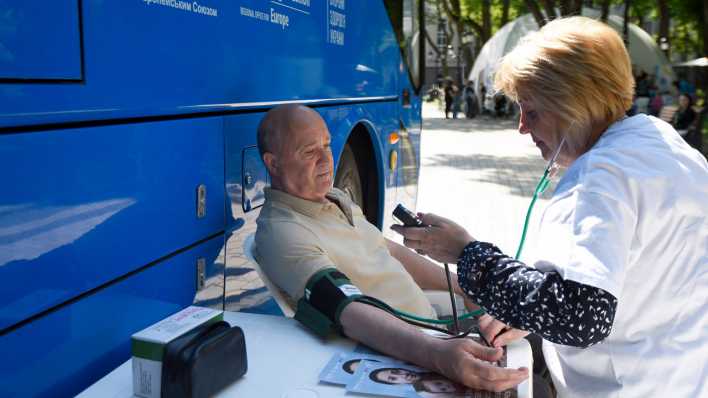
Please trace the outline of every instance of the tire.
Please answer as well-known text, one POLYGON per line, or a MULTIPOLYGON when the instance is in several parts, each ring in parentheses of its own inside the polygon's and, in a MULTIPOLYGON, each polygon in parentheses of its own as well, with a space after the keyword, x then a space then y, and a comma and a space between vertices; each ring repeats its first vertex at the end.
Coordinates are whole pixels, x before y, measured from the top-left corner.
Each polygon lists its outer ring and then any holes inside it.
POLYGON ((360 176, 359 169, 355 155, 348 142, 342 152, 335 176, 334 186, 346 192, 350 197, 363 211, 365 215, 367 211, 365 206, 363 186, 360 176))

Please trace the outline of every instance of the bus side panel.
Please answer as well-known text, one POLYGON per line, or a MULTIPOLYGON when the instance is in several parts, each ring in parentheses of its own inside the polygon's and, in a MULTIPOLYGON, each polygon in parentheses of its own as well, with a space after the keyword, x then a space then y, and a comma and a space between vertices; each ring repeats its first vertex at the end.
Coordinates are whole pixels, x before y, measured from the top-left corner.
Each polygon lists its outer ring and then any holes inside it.
MULTIPOLYGON (((217 9, 217 16, 210 16, 146 1, 107 1, 85 0, 81 2, 84 82, 75 84, 0 84, 0 126, 18 126, 50 123, 229 110, 236 106, 272 101, 342 98, 400 95, 397 87, 400 53, 382 0, 361 0, 344 2, 344 10, 337 9, 326 1, 311 1, 309 7, 295 3, 256 0, 200 1, 199 4, 217 9), (332 43, 330 36, 333 31, 343 33, 343 45, 332 43), (271 16, 287 16, 287 25, 271 22, 271 16), (346 16, 344 20, 330 21, 330 11, 346 16), (304 12, 293 11, 300 6, 304 12), (330 26, 334 22, 344 26, 330 26)), ((13 11, 24 7, 25 0, 6 0, 0 8, 13 24, 13 11)), ((38 25, 28 32, 27 43, 51 33, 38 25)))
POLYGON ((20 397, 37 396, 56 397, 73 396, 81 391, 130 357, 130 335, 191 304, 195 295, 194 266, 198 258, 205 258, 208 264, 213 262, 223 247, 224 239, 221 235, 155 265, 124 280, 119 281, 99 291, 49 314, 0 338, 0 350, 2 357, 0 364, 0 397, 20 397))
POLYGON ((223 230, 224 211, 222 119, 206 118, 0 135, 0 168, 4 175, 0 194, 0 330, 158 259, 223 230), (197 218, 197 186, 206 185, 206 216, 197 218))
POLYGON ((265 167, 260 158, 257 147, 257 127, 265 112, 224 116, 225 165, 225 182, 227 197, 227 238, 225 252, 225 274, 224 309, 231 311, 244 311, 274 315, 282 315, 257 272, 244 255, 244 243, 246 238, 256 230, 256 219, 264 200, 264 188, 269 185, 269 177, 265 167))

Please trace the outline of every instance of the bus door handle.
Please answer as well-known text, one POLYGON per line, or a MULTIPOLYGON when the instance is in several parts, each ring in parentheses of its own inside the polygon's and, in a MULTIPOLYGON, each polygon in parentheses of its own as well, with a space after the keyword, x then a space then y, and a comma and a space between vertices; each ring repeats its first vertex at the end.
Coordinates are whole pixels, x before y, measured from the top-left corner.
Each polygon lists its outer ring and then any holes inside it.
POLYGON ((410 92, 408 88, 404 88, 402 92, 402 105, 405 107, 410 107, 411 105, 411 103, 410 92))

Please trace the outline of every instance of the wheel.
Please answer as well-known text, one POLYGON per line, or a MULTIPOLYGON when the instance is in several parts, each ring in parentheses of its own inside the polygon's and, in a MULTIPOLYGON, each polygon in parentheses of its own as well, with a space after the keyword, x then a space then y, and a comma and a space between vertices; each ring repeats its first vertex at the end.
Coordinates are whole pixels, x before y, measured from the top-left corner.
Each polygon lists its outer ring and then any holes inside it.
POLYGON ((364 198, 363 185, 360 177, 359 170, 354 153, 348 142, 344 147, 336 172, 334 186, 346 192, 350 197, 363 211, 366 214, 364 198))

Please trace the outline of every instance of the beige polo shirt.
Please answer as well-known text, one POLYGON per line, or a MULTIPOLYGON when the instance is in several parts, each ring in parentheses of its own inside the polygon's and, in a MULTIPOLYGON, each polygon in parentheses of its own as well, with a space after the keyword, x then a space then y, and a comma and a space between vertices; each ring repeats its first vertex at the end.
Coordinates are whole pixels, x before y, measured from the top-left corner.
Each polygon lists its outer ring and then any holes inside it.
POLYGON ((256 257, 262 269, 275 285, 279 287, 295 302, 302 297, 307 280, 322 268, 335 267, 343 273, 365 294, 381 300, 394 308, 426 317, 436 317, 435 313, 423 292, 399 261, 390 255, 381 231, 367 221, 360 208, 351 201, 346 193, 335 188, 327 194, 328 203, 319 203, 298 198, 278 190, 265 188, 266 201, 257 220, 256 245, 256 257))

